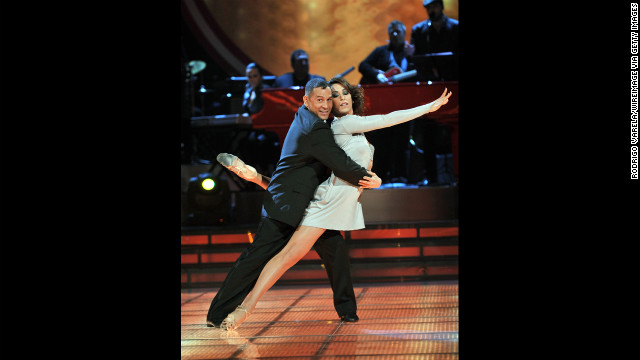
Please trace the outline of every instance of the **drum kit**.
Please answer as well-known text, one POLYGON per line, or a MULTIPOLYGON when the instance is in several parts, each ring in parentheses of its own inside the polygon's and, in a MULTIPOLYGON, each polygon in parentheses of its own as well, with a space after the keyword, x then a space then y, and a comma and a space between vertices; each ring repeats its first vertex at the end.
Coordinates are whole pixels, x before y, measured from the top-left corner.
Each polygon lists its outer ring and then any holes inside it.
MULTIPOLYGON (((186 71, 186 83, 185 83, 188 87, 188 91, 190 99, 192 111, 193 112, 195 104, 196 96, 196 91, 194 81, 198 78, 197 74, 201 73, 207 66, 205 62, 200 60, 192 60, 187 63, 185 67, 186 71)), ((200 96, 199 95, 200 108, 202 111, 203 103, 202 95, 207 92, 211 92, 214 90, 208 90, 202 85, 202 81, 200 81, 201 84, 197 92, 200 96)))
MULTIPOLYGON (((195 80, 195 75, 203 71, 206 67, 206 62, 199 60, 193 60, 188 63, 186 67, 187 71, 186 77, 188 82, 191 83, 195 80)), ((212 90, 206 90, 202 84, 199 90, 199 92, 203 93, 207 92, 211 92, 212 90)))
MULTIPOLYGON (((199 73, 207 67, 205 66, 207 66, 205 62, 200 60, 193 60, 188 63, 188 67, 190 75, 193 76, 199 73)), ((198 88, 198 93, 202 94, 207 93, 211 93, 215 91, 211 89, 206 89, 204 85, 200 85, 199 90, 198 88)))
POLYGON ((200 72, 206 68, 206 64, 204 61, 198 60, 193 60, 188 63, 188 67, 191 75, 195 75, 200 72))

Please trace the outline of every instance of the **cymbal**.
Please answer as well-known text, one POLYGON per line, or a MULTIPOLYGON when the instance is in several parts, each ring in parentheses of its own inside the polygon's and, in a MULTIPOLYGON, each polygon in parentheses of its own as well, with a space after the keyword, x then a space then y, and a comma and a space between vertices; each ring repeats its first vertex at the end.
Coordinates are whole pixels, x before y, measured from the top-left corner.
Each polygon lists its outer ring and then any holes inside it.
POLYGON ((191 74, 194 75, 198 73, 206 68, 206 63, 203 61, 197 60, 193 60, 188 63, 188 64, 191 69, 191 74))

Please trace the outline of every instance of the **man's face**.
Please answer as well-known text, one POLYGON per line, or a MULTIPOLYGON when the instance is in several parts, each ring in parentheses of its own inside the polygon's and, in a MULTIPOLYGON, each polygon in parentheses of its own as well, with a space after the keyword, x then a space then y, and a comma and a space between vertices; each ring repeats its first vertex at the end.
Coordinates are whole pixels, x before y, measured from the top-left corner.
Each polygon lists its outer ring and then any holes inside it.
POLYGON ((396 48, 400 47, 404 45, 406 33, 402 29, 399 25, 394 25, 389 31, 389 39, 391 46, 396 48))
POLYGON ((432 21, 438 21, 442 19, 443 11, 443 5, 439 2, 434 2, 429 4, 425 7, 429 18, 432 21))
POLYGON ((319 87, 313 89, 312 93, 308 96, 305 95, 303 98, 305 106, 313 113, 317 115, 320 119, 324 120, 328 119, 332 109, 333 104, 331 88, 327 87, 323 89, 319 87))
POLYGON ((307 74, 309 71, 309 64, 308 57, 304 54, 302 54, 294 61, 293 66, 294 73, 299 74, 307 74))

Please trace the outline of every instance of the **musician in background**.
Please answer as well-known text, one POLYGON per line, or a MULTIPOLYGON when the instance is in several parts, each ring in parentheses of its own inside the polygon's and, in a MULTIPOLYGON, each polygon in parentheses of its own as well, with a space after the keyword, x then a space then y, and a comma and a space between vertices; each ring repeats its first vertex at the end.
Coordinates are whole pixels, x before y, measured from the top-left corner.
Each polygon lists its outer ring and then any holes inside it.
POLYGON ((269 88, 270 86, 263 83, 263 78, 262 69, 255 63, 251 63, 247 65, 245 72, 247 79, 247 83, 245 86, 245 91, 243 97, 243 110, 250 114, 254 114, 262 110, 264 103, 261 94, 262 89, 269 88))
MULTIPOLYGON (((377 84, 390 82, 384 72, 391 73, 393 69, 403 72, 411 70, 409 58, 413 53, 414 47, 406 42, 406 28, 404 24, 396 19, 389 23, 387 28, 389 39, 387 44, 376 47, 359 65, 358 71, 363 74, 359 84, 377 84)), ((370 141, 381 151, 377 151, 377 173, 385 184, 402 183, 407 183, 409 178, 407 153, 410 145, 411 121, 399 125, 370 132, 370 141)), ((406 80, 415 80, 415 76, 406 80)))
MULTIPOLYGON (((435 81, 458 81, 459 72, 458 67, 459 46, 458 37, 458 20, 447 17, 444 13, 444 4, 442 0, 421 0, 429 18, 412 26, 411 32, 410 43, 416 47, 414 53, 409 59, 417 71, 417 76, 412 79, 422 82, 435 81)), ((446 166, 438 166, 438 154, 445 155, 451 153, 451 138, 449 126, 428 118, 419 122, 412 122, 410 132, 411 141, 407 151, 408 176, 409 182, 429 185, 447 185, 439 179, 444 178, 446 166)))
POLYGON ((423 0, 423 4, 429 18, 412 26, 410 43, 415 46, 415 52, 410 60, 418 70, 418 81, 458 81, 458 52, 459 48, 458 33, 458 20, 449 18, 443 13, 444 5, 442 0, 423 0), (431 56, 425 57, 426 54, 442 53, 450 52, 454 55, 438 56, 431 56))
POLYGON ((407 58, 412 55, 414 51, 414 46, 405 41, 406 29, 404 24, 397 20, 392 20, 387 27, 389 37, 388 44, 376 47, 359 65, 358 69, 362 75, 360 84, 370 84, 387 83, 389 80, 385 73, 398 73, 410 70, 410 65, 407 58), (395 71, 389 71, 395 69, 395 71))
POLYGON ((277 77, 272 86, 272 87, 276 88, 298 86, 304 87, 310 79, 319 78, 326 81, 325 77, 309 73, 309 57, 306 51, 298 48, 297 50, 293 51, 290 58, 291 65, 293 72, 286 73, 277 77))

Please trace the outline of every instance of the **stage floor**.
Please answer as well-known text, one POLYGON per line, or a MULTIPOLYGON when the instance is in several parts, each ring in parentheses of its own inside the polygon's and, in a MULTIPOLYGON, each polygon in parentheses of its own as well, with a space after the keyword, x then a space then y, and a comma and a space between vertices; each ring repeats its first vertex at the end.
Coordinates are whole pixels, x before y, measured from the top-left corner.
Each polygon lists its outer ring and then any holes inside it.
POLYGON ((419 282, 356 284, 355 289, 358 305, 359 322, 353 323, 342 323, 333 308, 331 288, 327 285, 276 285, 264 295, 249 318, 236 331, 227 332, 217 328, 210 328, 205 325, 206 312, 218 289, 183 290, 181 296, 181 359, 406 359, 441 360, 458 359, 458 281, 419 282))

